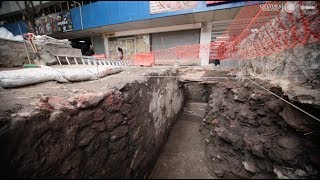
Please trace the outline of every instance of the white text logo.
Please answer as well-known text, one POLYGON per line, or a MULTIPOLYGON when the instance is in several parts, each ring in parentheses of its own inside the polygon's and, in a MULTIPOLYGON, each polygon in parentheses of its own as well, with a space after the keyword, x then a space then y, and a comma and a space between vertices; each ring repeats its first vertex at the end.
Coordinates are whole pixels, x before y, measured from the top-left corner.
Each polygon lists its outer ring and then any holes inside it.
POLYGON ((303 10, 315 9, 315 6, 308 6, 302 5, 301 8, 303 10))
POLYGON ((295 9, 295 5, 293 3, 289 2, 287 2, 284 7, 285 11, 289 13, 292 13, 295 9))

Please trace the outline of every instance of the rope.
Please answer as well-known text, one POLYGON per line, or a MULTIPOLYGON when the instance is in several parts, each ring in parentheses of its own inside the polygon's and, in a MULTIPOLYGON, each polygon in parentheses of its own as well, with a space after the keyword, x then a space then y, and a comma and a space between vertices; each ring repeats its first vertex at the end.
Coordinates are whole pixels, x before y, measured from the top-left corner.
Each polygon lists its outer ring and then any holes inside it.
MULTIPOLYGON (((240 77, 238 76, 214 76, 216 77, 208 76, 169 76, 153 75, 155 76, 147 75, 127 75, 129 76, 121 75, 116 75, 118 76, 113 76, 113 78, 116 77, 130 77, 134 78, 139 77, 148 77, 165 78, 198 78, 205 79, 203 78, 208 79, 221 79, 225 78, 228 79, 232 78, 239 79, 243 76, 240 77)), ((307 76, 305 75, 287 75, 283 76, 268 76, 271 77, 292 77, 307 76)))
POLYGON ((249 78, 245 76, 241 76, 247 79, 261 88, 267 91, 283 101, 287 103, 293 107, 299 110, 312 118, 320 122, 320 119, 307 112, 293 104, 279 96, 267 89, 254 81, 249 78))
POLYGON ((218 77, 208 77, 198 76, 200 77, 194 76, 189 77, 191 76, 158 76, 144 75, 146 76, 142 75, 138 75, 134 76, 136 75, 120 76, 118 75, 113 77, 130 77, 134 78, 139 77, 154 77, 161 78, 159 77, 164 78, 183 78, 181 77, 189 78, 187 77, 194 78, 202 78, 215 79, 230 78, 237 78, 235 77, 224 76, 218 77))

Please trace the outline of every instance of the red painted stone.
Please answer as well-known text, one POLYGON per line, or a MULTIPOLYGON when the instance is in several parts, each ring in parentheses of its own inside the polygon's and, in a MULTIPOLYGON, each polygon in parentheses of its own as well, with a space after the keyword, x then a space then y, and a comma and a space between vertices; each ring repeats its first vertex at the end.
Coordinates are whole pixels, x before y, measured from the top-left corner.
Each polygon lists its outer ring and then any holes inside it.
POLYGON ((120 109, 122 106, 124 102, 124 100, 120 93, 112 92, 110 93, 108 93, 103 101, 102 105, 104 109, 110 110, 111 111, 115 111, 120 110, 120 109))
POLYGON ((212 119, 212 124, 214 125, 218 125, 219 124, 219 120, 218 119, 214 119, 213 121, 212 119))

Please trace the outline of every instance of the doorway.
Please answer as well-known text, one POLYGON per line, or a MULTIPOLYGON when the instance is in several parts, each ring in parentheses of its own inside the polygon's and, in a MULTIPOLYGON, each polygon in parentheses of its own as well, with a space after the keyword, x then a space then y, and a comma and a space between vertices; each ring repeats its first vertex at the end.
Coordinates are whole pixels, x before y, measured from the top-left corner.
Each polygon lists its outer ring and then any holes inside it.
POLYGON ((130 36, 132 37, 123 37, 119 38, 117 37, 113 38, 109 38, 109 53, 111 58, 113 59, 117 59, 117 49, 118 47, 122 48, 124 55, 124 59, 127 60, 132 60, 136 51, 136 40, 134 36, 130 36))

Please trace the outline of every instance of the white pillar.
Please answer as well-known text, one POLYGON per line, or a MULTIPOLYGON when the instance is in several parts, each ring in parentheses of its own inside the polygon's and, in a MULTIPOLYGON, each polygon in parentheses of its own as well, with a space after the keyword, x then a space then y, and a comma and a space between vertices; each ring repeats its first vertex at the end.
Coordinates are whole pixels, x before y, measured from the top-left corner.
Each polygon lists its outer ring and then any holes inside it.
POLYGON ((110 56, 109 53, 109 46, 108 41, 108 37, 105 37, 103 38, 104 40, 105 54, 107 56, 107 60, 110 56))
POLYGON ((201 63, 201 65, 208 65, 209 63, 210 48, 211 38, 212 26, 212 22, 203 22, 202 24, 200 38, 200 48, 199 55, 201 63))

